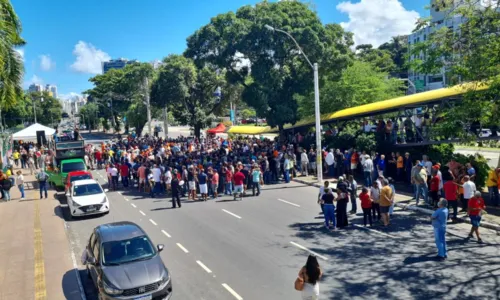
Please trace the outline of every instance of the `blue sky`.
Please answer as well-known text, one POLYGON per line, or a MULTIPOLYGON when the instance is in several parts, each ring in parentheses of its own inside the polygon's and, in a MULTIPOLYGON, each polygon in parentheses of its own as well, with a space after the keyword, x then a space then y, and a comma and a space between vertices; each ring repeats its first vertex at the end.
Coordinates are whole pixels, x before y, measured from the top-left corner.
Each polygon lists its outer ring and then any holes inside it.
MULTIPOLYGON (((218 14, 236 10, 241 6, 260 2, 252 0, 99 0, 72 1, 64 0, 12 0, 13 5, 23 24, 23 36, 28 44, 21 49, 25 62, 25 88, 32 82, 57 85, 63 97, 73 94, 79 94, 92 86, 88 81, 99 69, 100 61, 108 59, 121 57, 143 61, 151 61, 162 58, 171 53, 182 53, 186 45, 186 38, 200 27, 208 23, 210 18, 218 14)), ((355 33, 355 42, 379 44, 389 40, 392 35, 410 32, 416 18, 429 15, 424 7, 429 4, 430 0, 312 0, 315 7, 323 23, 343 23, 343 27, 355 33)))

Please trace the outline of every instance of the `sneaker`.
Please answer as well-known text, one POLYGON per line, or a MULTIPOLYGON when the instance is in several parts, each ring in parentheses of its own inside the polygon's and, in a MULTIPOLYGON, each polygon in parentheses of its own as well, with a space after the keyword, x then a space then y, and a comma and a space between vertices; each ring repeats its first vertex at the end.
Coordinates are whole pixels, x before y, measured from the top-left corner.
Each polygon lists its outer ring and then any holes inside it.
POLYGON ((25 200, 25 198, 23 197, 19 200, 25 200))
POLYGON ((483 244, 483 243, 482 239, 478 239, 478 244, 483 244))

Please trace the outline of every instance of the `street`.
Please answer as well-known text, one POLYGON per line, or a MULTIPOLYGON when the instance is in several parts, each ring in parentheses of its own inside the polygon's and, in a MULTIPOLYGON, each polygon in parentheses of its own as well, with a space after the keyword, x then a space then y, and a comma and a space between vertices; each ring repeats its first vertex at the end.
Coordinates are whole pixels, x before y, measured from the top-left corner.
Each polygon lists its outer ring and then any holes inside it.
MULTIPOLYGON (((183 201, 182 209, 172 209, 169 199, 144 197, 136 192, 108 192, 112 212, 107 216, 79 219, 68 222, 70 242, 77 258, 79 258, 94 226, 105 223, 126 220, 138 223, 157 244, 166 244, 161 256, 172 274, 174 299, 300 299, 300 294, 293 289, 293 283, 301 266, 305 263, 309 251, 316 253, 324 273, 320 286, 322 299, 427 299, 431 298, 450 299, 496 299, 500 290, 496 278, 500 273, 497 251, 500 240, 496 233, 482 228, 484 246, 465 239, 469 227, 465 224, 449 225, 448 236, 449 258, 445 263, 433 260, 436 253, 432 228, 427 217, 409 212, 396 210, 392 227, 386 231, 377 226, 373 229, 361 228, 359 214, 353 220, 354 226, 330 233, 324 229, 316 199, 317 192, 315 188, 296 183, 266 186, 260 197, 248 197, 240 201, 233 201, 227 196, 206 202, 183 201)), ((87 279, 84 267, 80 265, 80 273, 88 299, 96 299, 94 288, 87 279)), ((106 184, 104 170, 93 172, 102 184, 106 184)), ((61 215, 68 215, 63 204, 61 215)))

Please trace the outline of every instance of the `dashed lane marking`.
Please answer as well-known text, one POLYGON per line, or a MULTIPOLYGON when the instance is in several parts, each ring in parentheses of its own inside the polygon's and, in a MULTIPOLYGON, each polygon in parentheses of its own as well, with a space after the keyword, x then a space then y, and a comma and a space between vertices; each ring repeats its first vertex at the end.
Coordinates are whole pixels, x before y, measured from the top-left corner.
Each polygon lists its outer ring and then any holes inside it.
POLYGON ((136 205, 132 203, 131 202, 131 206, 135 208, 136 208, 136 205))
POLYGON ((171 238, 171 235, 166 232, 165 230, 161 230, 161 232, 169 238, 171 238))
POLYGON ((291 244, 298 248, 306 251, 326 261, 328 258, 317 253, 303 246, 292 241, 289 243, 291 244))
POLYGON ((231 212, 224 209, 221 210, 225 212, 226 212, 226 213, 231 215, 239 219, 243 219, 241 217, 231 212))
POLYGON ((147 215, 141 210, 138 211, 144 216, 147 215))
POLYGON ((153 225, 157 226, 157 224, 154 220, 150 219, 149 220, 153 225))
POLYGON ((297 207, 300 207, 300 205, 293 203, 282 199, 278 199, 276 200, 280 201, 284 203, 288 203, 287 204, 297 207))
POLYGON ((234 291, 230 286, 225 283, 223 283, 222 286, 238 300, 243 300, 243 298, 234 291))
POLYGON ((190 253, 189 252, 184 246, 179 243, 176 243, 177 246, 186 253, 190 253))
POLYGON ((198 260, 195 262, 208 273, 212 273, 212 271, 200 261, 198 260))

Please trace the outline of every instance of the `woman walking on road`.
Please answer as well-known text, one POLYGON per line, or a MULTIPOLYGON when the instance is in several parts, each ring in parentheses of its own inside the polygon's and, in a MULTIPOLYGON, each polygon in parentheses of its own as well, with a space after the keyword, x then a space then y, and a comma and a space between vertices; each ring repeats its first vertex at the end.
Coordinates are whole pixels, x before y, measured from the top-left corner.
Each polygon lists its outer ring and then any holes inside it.
POLYGON ((323 210, 325 221, 325 227, 330 230, 330 222, 332 222, 334 230, 336 227, 335 211, 334 200, 334 196, 332 190, 328 188, 325 188, 324 194, 321 196, 321 200, 323 204, 323 210))
POLYGON ((296 290, 298 288, 297 285, 299 285, 299 289, 302 295, 302 300, 318 300, 320 295, 319 290, 319 284, 318 282, 322 275, 322 272, 316 257, 315 255, 309 255, 305 266, 300 269, 296 283, 296 290))
POLYGON ((24 177, 21 170, 18 170, 16 174, 17 174, 16 181, 17 187, 18 185, 19 190, 21 193, 21 200, 25 200, 24 185, 24 177))
POLYGON ((440 260, 445 260, 447 257, 447 250, 445 237, 446 235, 446 227, 448 216, 448 207, 447 209, 448 204, 446 199, 441 199, 438 204, 438 209, 433 213, 431 217, 432 223, 434 230, 435 241, 438 252, 437 258, 440 260))
POLYGON ((486 207, 480 191, 476 191, 473 197, 468 200, 468 212, 472 226, 469 234, 467 239, 473 238, 473 233, 475 232, 479 243, 481 244, 484 241, 480 238, 479 229, 480 223, 482 216, 482 214, 486 207))

